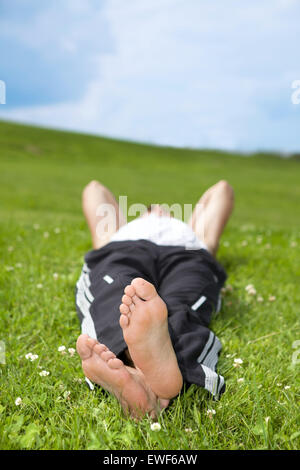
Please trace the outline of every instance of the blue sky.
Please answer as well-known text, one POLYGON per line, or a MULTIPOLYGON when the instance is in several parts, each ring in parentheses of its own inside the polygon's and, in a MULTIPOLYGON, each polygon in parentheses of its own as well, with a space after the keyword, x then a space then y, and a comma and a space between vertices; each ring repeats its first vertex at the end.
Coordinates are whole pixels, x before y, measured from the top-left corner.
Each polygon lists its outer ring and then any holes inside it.
POLYGON ((192 0, 48 0, 44 2, 37 0, 0 0, 0 79, 6 82, 6 105, 0 105, 0 117, 28 123, 93 133, 120 138, 166 145, 199 148, 218 148, 243 151, 274 150, 288 153, 300 151, 300 106, 291 102, 293 80, 300 80, 300 0, 290 0, 192 0))

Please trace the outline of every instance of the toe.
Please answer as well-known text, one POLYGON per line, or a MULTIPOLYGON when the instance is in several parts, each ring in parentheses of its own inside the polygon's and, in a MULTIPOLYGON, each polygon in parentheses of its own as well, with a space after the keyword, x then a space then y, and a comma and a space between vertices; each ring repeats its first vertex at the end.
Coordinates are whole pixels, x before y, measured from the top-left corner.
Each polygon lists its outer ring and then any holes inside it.
POLYGON ((132 297, 132 301, 134 305, 137 305, 142 302, 141 298, 140 298, 136 295, 135 295, 132 297))
POLYGON ((87 343, 92 350, 97 343, 98 345, 98 341, 96 339, 89 337, 87 339, 87 343))
POLYGON ((120 312, 125 315, 127 315, 129 312, 130 311, 128 306, 124 304, 121 304, 119 308, 120 312))
POLYGON ((132 282, 132 284, 131 284, 134 288, 136 292, 136 295, 144 300, 150 300, 156 296, 157 294, 155 287, 152 284, 145 280, 141 278, 135 278, 132 282))
POLYGON ((88 341, 90 339, 88 335, 84 334, 83 334, 79 336, 77 340, 76 347, 77 351, 80 356, 82 360, 88 359, 91 355, 92 353, 92 349, 89 344, 88 341))
POLYGON ((107 347, 105 345, 101 344, 98 344, 94 346, 93 350, 96 354, 100 355, 105 351, 107 351, 107 347))
POLYGON ((131 297, 135 295, 135 290, 133 286, 134 285, 130 285, 126 286, 126 287, 124 291, 127 296, 131 297))
POLYGON ((128 326, 129 322, 129 318, 126 316, 122 314, 120 317, 120 318, 119 322, 122 329, 126 328, 128 326))
POLYGON ((102 353, 101 354, 101 359, 102 359, 107 362, 110 359, 116 358, 116 356, 113 352, 108 350, 109 351, 106 351, 102 353))
POLYGON ((124 366, 123 362, 119 359, 117 358, 113 358, 109 360, 108 361, 108 366, 112 369, 119 369, 124 366))
POLYGON ((163 409, 167 408, 167 407, 169 404, 170 400, 166 399, 159 398, 158 401, 158 403, 161 409, 163 409))
POLYGON ((129 296, 125 294, 126 295, 123 295, 122 299, 122 303, 123 303, 128 306, 132 303, 132 297, 129 296))

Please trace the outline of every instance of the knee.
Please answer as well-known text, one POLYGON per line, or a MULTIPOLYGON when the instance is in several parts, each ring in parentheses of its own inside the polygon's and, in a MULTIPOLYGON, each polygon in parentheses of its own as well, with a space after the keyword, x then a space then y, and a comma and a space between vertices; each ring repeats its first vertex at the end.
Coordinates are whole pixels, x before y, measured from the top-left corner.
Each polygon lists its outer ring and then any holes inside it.
POLYGON ((92 194, 96 191, 98 192, 101 191, 106 191, 106 188, 101 183, 96 180, 91 180, 84 188, 82 194, 83 198, 85 198, 92 194))
POLYGON ((84 190, 86 189, 90 189, 97 188, 102 186, 100 182, 96 180, 92 180, 85 186, 84 190))
POLYGON ((216 185, 216 189, 221 193, 227 197, 233 200, 234 198, 234 191, 231 185, 225 180, 220 180, 216 185))

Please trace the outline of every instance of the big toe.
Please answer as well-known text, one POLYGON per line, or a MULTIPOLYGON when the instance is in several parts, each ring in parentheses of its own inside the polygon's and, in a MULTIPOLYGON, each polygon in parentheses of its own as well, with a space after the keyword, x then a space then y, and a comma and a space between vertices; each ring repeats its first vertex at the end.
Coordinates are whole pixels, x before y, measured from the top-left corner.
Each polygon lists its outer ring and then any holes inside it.
POLYGON ((87 359, 91 356, 92 352, 92 348, 90 340, 91 338, 86 334, 82 334, 78 337, 77 341, 76 346, 77 351, 83 361, 87 359))
POLYGON ((131 283, 131 285, 135 288, 136 294, 139 297, 144 300, 150 300, 156 296, 157 294, 155 287, 150 283, 142 278, 135 278, 131 283))

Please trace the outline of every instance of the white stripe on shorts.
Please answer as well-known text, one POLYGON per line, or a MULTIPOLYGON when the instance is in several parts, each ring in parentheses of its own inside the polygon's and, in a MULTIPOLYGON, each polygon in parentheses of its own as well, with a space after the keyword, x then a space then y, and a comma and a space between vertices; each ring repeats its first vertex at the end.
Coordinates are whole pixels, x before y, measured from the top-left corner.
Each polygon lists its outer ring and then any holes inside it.
POLYGON ((205 389, 207 389, 213 396, 217 398, 223 385, 224 385, 224 380, 223 376, 218 375, 217 373, 204 365, 201 365, 203 370, 205 374, 205 389), (219 385, 218 387, 218 383, 219 381, 219 385))
POLYGON ((114 279, 110 276, 107 274, 103 277, 103 281, 104 280, 109 284, 113 283, 114 281, 114 279))
POLYGON ((192 306, 191 309, 195 311, 196 310, 205 302, 207 298, 205 296, 201 296, 192 306))
POLYGON ((81 326, 82 333, 87 333, 91 338, 97 339, 97 336, 94 323, 90 313, 90 309, 91 303, 94 298, 89 289, 90 284, 89 273, 89 269, 86 264, 84 264, 82 272, 78 281, 76 285, 77 287, 76 302, 83 316, 84 317, 82 321, 81 326))
POLYGON ((208 340, 202 352, 197 359, 197 362, 200 363, 202 362, 205 357, 207 353, 207 352, 211 346, 214 339, 214 335, 213 332, 210 331, 208 340))
POLYGON ((215 370, 218 360, 218 356, 220 349, 221 351, 222 346, 219 340, 215 335, 214 337, 214 341, 213 345, 211 349, 205 358, 202 362, 204 365, 214 370, 215 370))

